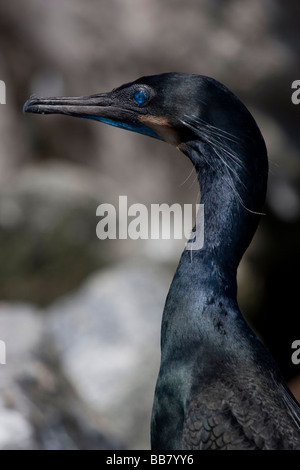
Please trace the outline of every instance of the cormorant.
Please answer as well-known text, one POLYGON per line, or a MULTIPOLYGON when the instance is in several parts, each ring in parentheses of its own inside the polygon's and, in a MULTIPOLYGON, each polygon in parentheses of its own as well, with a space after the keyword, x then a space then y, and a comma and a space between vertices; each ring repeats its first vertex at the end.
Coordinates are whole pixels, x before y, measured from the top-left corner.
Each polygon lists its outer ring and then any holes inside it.
POLYGON ((300 407, 288 389, 270 353, 250 329, 238 308, 236 275, 238 265, 256 230, 266 193, 268 166, 267 153, 263 137, 252 115, 236 96, 218 81, 206 76, 175 73, 167 73, 142 78, 105 93, 82 97, 41 98, 33 97, 26 102, 23 111, 44 114, 58 113, 97 120, 108 124, 163 140, 175 146, 190 158, 198 175, 205 214, 205 241, 201 250, 184 250, 167 297, 162 319, 161 340, 161 364, 156 386, 151 425, 152 450, 193 449, 300 449, 300 407))

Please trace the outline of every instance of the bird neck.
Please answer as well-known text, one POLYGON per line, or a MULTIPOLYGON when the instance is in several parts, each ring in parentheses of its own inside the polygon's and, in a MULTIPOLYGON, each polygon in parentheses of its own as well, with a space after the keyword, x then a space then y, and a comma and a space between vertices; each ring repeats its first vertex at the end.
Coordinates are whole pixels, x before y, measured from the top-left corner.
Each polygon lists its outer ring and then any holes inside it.
MULTIPOLYGON (((265 195, 267 176, 267 158, 263 148, 257 159, 248 157, 247 175, 239 173, 236 167, 235 190, 229 185, 222 172, 213 170, 208 154, 205 159, 199 159, 199 151, 194 156, 192 146, 186 147, 182 145, 181 150, 187 154, 194 164, 198 176, 201 193, 201 202, 204 206, 204 240, 203 247, 197 250, 185 249, 171 285, 164 311, 162 326, 162 344, 163 358, 174 355, 174 338, 182 337, 182 345, 186 341, 190 344, 193 336, 195 347, 212 333, 211 327, 225 314, 234 317, 239 314, 237 302, 237 284, 236 277, 238 265, 256 230, 265 195)), ((178 355, 182 354, 183 349, 177 345, 178 355)), ((199 229, 196 225, 196 237, 199 229)))
POLYGON ((201 260, 207 258, 224 270, 228 270, 235 273, 242 257, 253 237, 258 225, 265 197, 267 178, 267 159, 266 154, 246 158, 251 164, 247 164, 246 171, 237 165, 232 167, 230 176, 218 167, 214 168, 211 162, 211 155, 207 154, 204 159, 199 157, 199 153, 192 146, 182 145, 181 150, 187 154, 194 164, 200 186, 201 200, 204 210, 204 227, 194 227, 195 232, 201 228, 204 235, 203 247, 193 253, 193 257, 201 260))

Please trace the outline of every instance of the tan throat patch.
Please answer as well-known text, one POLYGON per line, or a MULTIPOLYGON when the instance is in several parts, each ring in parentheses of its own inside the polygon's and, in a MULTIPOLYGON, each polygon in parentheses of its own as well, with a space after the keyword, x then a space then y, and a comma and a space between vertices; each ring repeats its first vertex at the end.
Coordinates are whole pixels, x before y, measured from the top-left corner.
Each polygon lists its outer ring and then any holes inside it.
POLYGON ((161 116, 145 115, 139 115, 138 120, 152 129, 161 137, 168 143, 177 147, 180 142, 179 136, 176 130, 172 126, 166 117, 161 116))

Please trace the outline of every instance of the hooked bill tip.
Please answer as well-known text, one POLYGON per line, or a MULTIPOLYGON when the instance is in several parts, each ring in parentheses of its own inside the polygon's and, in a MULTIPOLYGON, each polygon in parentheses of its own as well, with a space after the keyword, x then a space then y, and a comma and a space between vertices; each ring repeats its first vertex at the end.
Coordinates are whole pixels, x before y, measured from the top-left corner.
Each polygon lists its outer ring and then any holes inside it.
POLYGON ((38 112, 38 109, 37 104, 38 100, 36 96, 32 95, 25 103, 23 107, 23 113, 30 112, 38 112))

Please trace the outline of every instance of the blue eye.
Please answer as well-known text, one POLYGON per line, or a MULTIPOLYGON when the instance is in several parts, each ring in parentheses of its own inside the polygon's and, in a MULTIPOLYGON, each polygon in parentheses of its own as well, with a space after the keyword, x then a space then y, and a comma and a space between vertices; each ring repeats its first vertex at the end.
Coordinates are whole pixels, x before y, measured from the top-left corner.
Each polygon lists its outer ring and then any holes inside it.
POLYGON ((146 93, 140 90, 135 92, 134 97, 135 101, 139 104, 144 104, 147 98, 147 97, 146 93))

